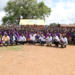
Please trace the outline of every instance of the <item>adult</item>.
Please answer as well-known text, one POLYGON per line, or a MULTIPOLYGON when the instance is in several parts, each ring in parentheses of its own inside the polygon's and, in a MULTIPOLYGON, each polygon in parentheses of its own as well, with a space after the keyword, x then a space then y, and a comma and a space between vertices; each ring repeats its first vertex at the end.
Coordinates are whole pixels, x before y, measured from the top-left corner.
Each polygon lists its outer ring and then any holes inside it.
POLYGON ((19 40, 20 42, 21 45, 22 43, 24 45, 26 43, 26 39, 24 35, 22 33, 22 37, 21 35, 19 40))
POLYGON ((10 42, 10 38, 7 34, 6 32, 5 34, 2 38, 3 45, 7 44, 8 46, 10 42))
POLYGON ((48 47, 50 45, 51 47, 52 41, 52 37, 49 33, 49 35, 46 39, 46 43, 48 47))
POLYGON ((45 38, 45 37, 42 33, 39 38, 41 45, 45 46, 43 45, 46 43, 45 38))
POLYGON ((18 38, 16 35, 17 34, 14 34, 14 31, 10 36, 10 42, 12 46, 15 42, 16 44, 17 46, 18 38))
POLYGON ((59 37, 55 34, 54 33, 53 39, 55 46, 58 47, 60 41, 59 37))
POLYGON ((62 49, 64 45, 65 48, 68 43, 66 36, 65 35, 61 38, 60 42, 61 46, 62 49))
POLYGON ((30 40, 31 44, 35 44, 35 35, 32 33, 30 36, 30 40))

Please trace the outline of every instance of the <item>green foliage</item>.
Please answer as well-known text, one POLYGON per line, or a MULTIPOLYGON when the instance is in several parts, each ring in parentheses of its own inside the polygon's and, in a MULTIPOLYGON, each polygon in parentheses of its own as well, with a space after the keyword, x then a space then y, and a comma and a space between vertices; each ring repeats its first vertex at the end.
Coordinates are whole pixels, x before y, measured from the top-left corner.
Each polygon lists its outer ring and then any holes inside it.
POLYGON ((23 18, 24 19, 45 19, 46 15, 48 17, 49 16, 51 12, 51 8, 49 8, 45 5, 43 1, 39 3, 37 3, 37 0, 10 0, 7 2, 7 6, 4 7, 4 11, 6 12, 6 16, 5 17, 4 16, 2 20, 4 24, 9 21, 12 23, 15 23, 17 19, 19 23, 20 17, 21 15, 23 18))
POLYGON ((55 23, 51 23, 50 26, 57 26, 57 24, 55 23))

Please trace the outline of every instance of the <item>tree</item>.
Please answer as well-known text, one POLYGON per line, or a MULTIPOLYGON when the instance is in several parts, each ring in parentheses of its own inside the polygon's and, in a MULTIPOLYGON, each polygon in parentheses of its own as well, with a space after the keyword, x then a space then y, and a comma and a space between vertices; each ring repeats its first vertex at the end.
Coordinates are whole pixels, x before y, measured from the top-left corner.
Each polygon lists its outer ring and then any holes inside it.
POLYGON ((51 8, 49 8, 45 5, 43 1, 39 3, 37 3, 37 0, 10 0, 7 2, 7 6, 4 7, 4 11, 6 12, 6 16, 3 17, 2 20, 4 24, 10 20, 11 24, 12 23, 16 22, 17 19, 19 23, 19 21, 21 16, 24 18, 22 19, 45 19, 46 15, 48 17, 49 16, 51 12, 51 8))
POLYGON ((50 26, 57 26, 57 24, 55 23, 51 23, 50 26))

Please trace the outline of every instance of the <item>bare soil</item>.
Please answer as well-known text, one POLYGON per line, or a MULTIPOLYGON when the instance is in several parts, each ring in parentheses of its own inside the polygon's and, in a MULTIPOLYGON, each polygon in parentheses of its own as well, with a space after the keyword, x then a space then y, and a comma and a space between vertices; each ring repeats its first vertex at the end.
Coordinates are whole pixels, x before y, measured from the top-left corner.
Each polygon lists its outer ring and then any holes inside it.
MULTIPOLYGON (((18 46, 21 48, 17 50, 1 50, 3 48, 0 48, 0 71, 0 75, 75 75, 75 46, 67 46, 67 48, 61 48, 63 49, 59 48, 51 47, 41 46, 35 45, 37 46, 29 45, 26 45, 22 46, 18 46)), ((5 47, 4 49, 6 49, 5 47)), ((11 49, 10 47, 9 49, 11 49)))

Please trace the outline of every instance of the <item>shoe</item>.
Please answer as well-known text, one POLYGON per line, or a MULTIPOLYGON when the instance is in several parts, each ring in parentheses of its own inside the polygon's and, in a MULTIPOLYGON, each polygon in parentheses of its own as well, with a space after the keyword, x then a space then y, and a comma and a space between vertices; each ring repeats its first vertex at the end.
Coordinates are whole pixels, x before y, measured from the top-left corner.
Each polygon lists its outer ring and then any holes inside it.
POLYGON ((51 46, 51 45, 50 44, 50 46, 51 46))
POLYGON ((66 44, 64 47, 66 48, 66 44))
POLYGON ((63 46, 60 47, 63 48, 63 46))
POLYGON ((48 44, 47 46, 49 46, 48 44))

